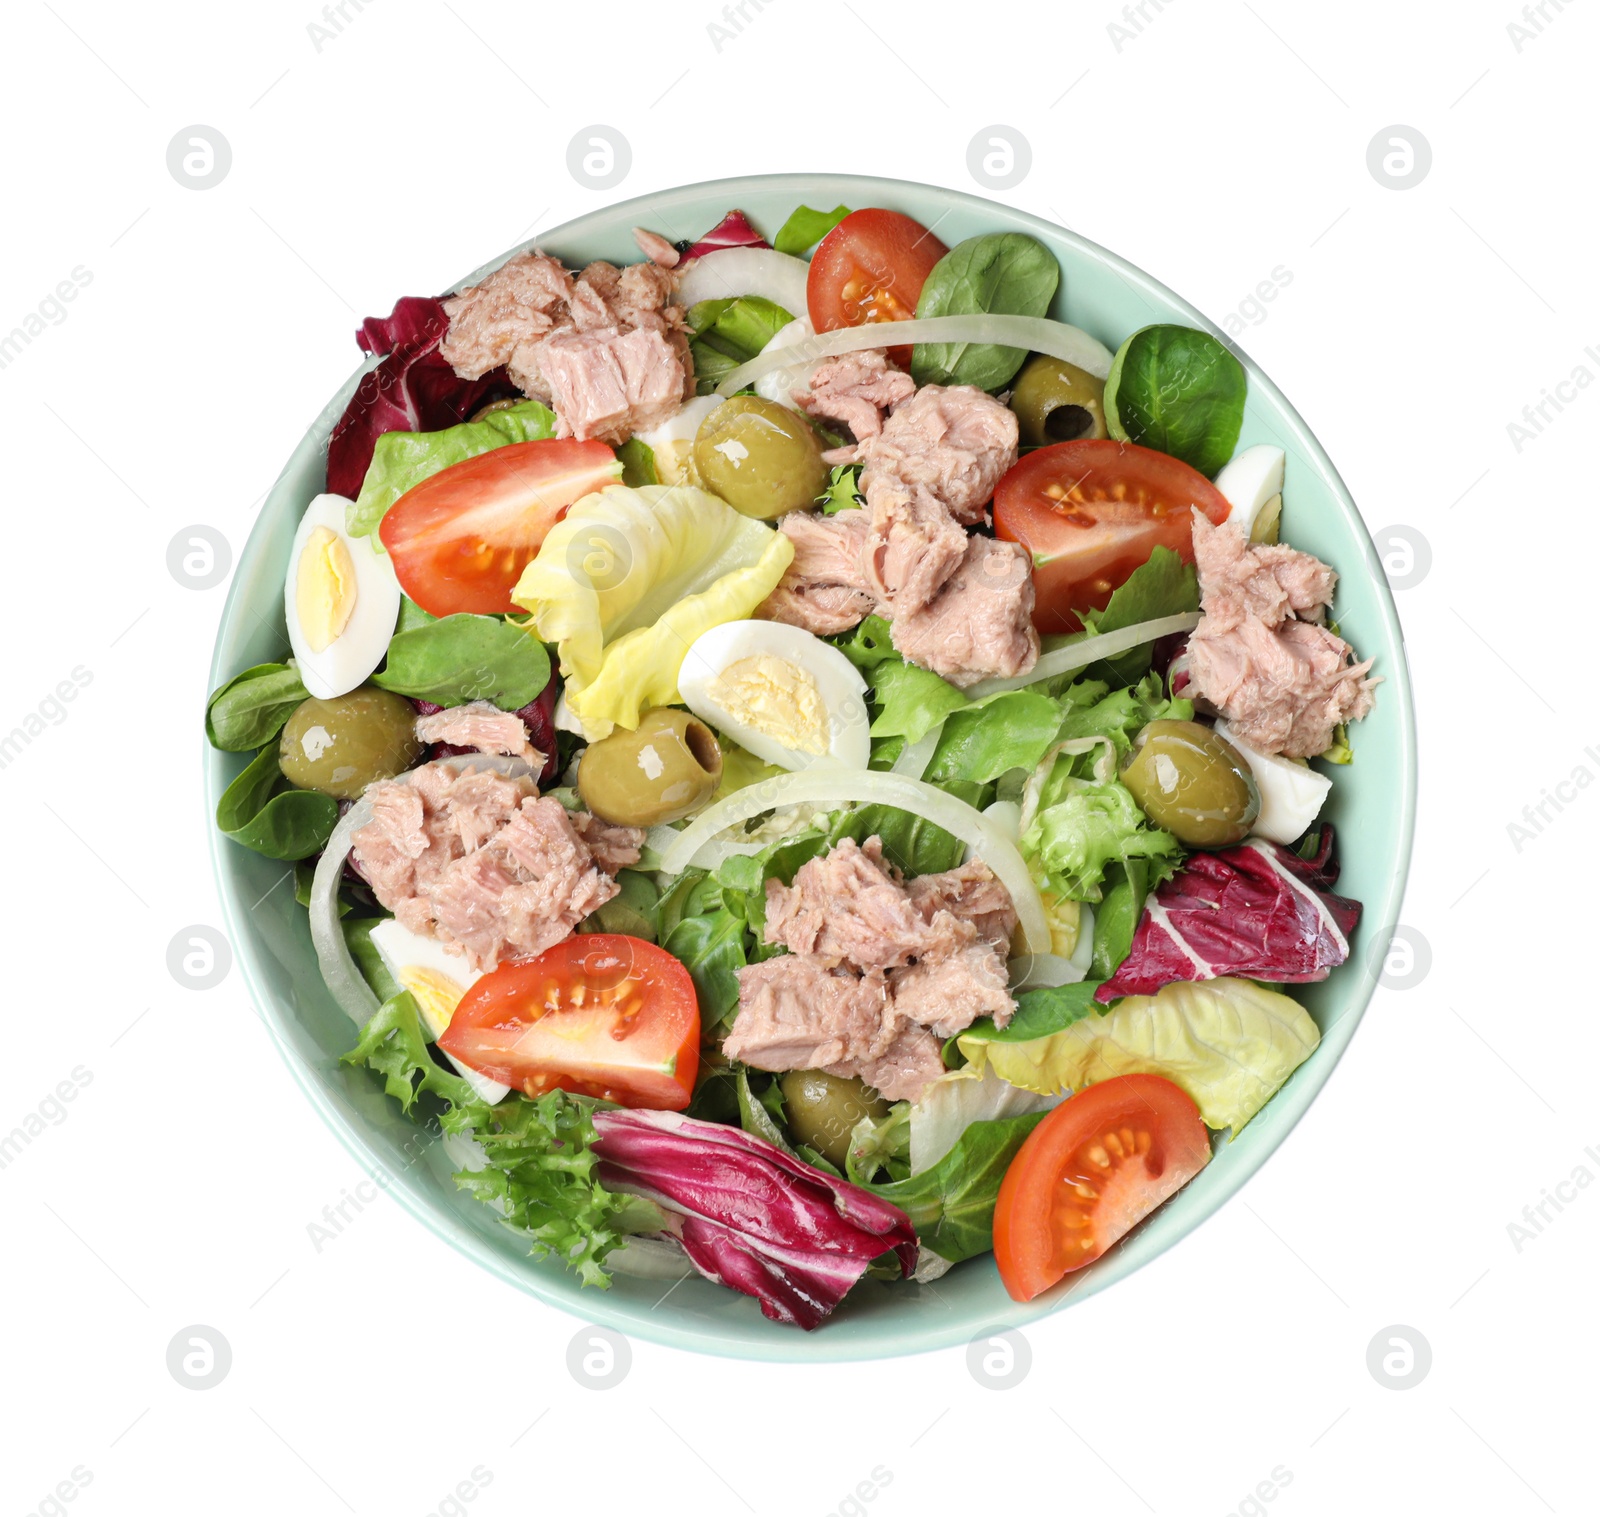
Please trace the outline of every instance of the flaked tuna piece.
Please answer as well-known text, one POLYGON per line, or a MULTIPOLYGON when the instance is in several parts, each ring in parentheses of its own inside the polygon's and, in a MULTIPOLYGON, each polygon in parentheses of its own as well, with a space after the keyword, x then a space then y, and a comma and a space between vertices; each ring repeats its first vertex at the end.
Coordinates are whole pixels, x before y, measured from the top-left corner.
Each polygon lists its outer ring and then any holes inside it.
POLYGON ((850 838, 840 842, 827 854, 810 860, 799 869, 789 887, 776 878, 766 881, 766 942, 783 945, 796 954, 816 954, 829 963, 843 963, 859 969, 886 969, 909 962, 927 940, 930 928, 901 885, 883 865, 881 840, 872 836, 863 847, 850 838))
POLYGON ((663 332, 641 328, 625 332, 610 327, 557 332, 540 344, 538 360, 542 382, 548 386, 552 406, 563 425, 557 432, 584 440, 596 438, 618 445, 636 432, 649 430, 676 415, 692 386, 692 372, 682 352, 663 332))
POLYGON ((907 493, 924 493, 940 503, 956 521, 969 526, 982 522, 998 481, 1017 459, 1019 433, 1015 414, 993 397, 975 387, 926 385, 893 411, 880 430, 855 450, 853 459, 864 463, 862 482, 870 503, 872 480, 892 481, 907 493))
POLYGON ((694 388, 683 310, 669 303, 674 277, 670 270, 649 262, 619 267, 596 261, 574 278, 558 261, 538 253, 524 253, 442 304, 451 322, 439 350, 462 378, 475 378, 504 363, 513 382, 528 395, 552 404, 559 420, 558 435, 619 442, 672 416, 694 388))
POLYGON ((517 713, 504 711, 487 701, 474 702, 418 717, 415 726, 417 738, 424 743, 442 743, 456 748, 525 759, 536 773, 543 769, 547 757, 532 746, 525 724, 517 713))
POLYGON ((863 977, 848 970, 835 970, 817 955, 789 953, 736 970, 740 985, 739 1012, 722 1047, 726 1056, 767 1071, 845 1066, 882 1057, 892 1042, 886 981, 881 974, 863 977))
POLYGON ((631 230, 636 244, 647 259, 663 269, 675 269, 682 257, 674 244, 661 236, 643 227, 635 227, 631 230))
POLYGON ((922 491, 910 491, 889 476, 865 476, 868 521, 860 560, 866 584, 892 620, 916 611, 930 603, 960 565, 968 549, 968 535, 937 499, 922 491))
POLYGON ((991 943, 1003 953, 1007 952, 1017 923, 1017 914, 1009 892, 986 863, 973 858, 954 869, 911 879, 906 886, 908 897, 925 919, 930 921, 942 910, 972 922, 980 938, 991 943))
POLYGON ((820 636, 832 636, 849 630, 875 611, 878 601, 868 585, 861 564, 869 521, 866 511, 851 509, 828 516, 802 511, 790 511, 776 524, 794 544, 795 554, 777 587, 757 611, 756 616, 797 626, 820 636))
POLYGON ((1332 600, 1337 580, 1336 572, 1313 556, 1283 545, 1250 545, 1232 520, 1215 526, 1200 511, 1194 511, 1193 541, 1202 594, 1202 607, 1216 631, 1229 631, 1249 616, 1275 627, 1292 615, 1320 623, 1332 600))
MULTIPOLYGON (((858 444, 878 436, 883 431, 885 413, 909 400, 917 390, 912 376, 890 365, 884 350, 870 349, 825 360, 812 372, 807 389, 793 391, 793 399, 811 417, 840 422, 849 428, 858 444)), ((854 448, 826 454, 829 462, 855 462, 854 448)))
POLYGON ((1039 657, 1039 636, 1033 625, 1034 587, 1027 550, 1020 544, 973 535, 966 543, 961 561, 932 599, 914 608, 896 608, 891 625, 892 642, 905 658, 963 688, 989 676, 1012 677, 1029 671, 1039 657))
POLYGON ((911 966, 894 970, 888 975, 895 1013, 925 1027, 942 1040, 964 1030, 980 1017, 991 1016, 999 1028, 1008 1025, 1016 1005, 1009 991, 1006 957, 991 942, 973 942, 949 955, 922 960, 911 966))
POLYGON ((1353 664, 1351 646, 1322 625, 1292 619, 1273 629, 1257 618, 1247 617, 1230 631, 1215 631, 1204 617, 1189 639, 1190 672, 1198 692, 1226 716, 1230 725, 1248 745, 1264 753, 1312 758, 1329 747, 1335 725, 1364 717, 1371 710, 1376 681, 1368 677, 1372 659, 1353 664))
POLYGON ((1327 750, 1336 725, 1365 717, 1373 705, 1372 659, 1356 663, 1351 646, 1321 623, 1335 587, 1335 573, 1312 556, 1279 546, 1252 547, 1229 522, 1215 528, 1196 510, 1193 531, 1204 615, 1189 639, 1185 656, 1194 694, 1222 713, 1244 742, 1264 753, 1306 758, 1327 750))
POLYGON ((933 1033, 913 1022, 895 1019, 893 1039, 880 1057, 851 1066, 831 1068, 826 1072, 860 1078, 886 1099, 917 1101, 928 1084, 945 1073, 940 1041, 933 1033))
POLYGON ((570 820, 599 867, 613 877, 622 869, 637 864, 641 855, 645 834, 641 828, 607 823, 587 811, 569 813, 570 820))
MULTIPOLYGON (((537 797, 528 776, 509 778, 490 770, 456 773, 443 764, 428 764, 408 776, 368 787, 374 818, 352 836, 353 858, 381 904, 411 931, 438 938, 449 951, 463 953, 475 969, 486 972, 505 957, 536 954, 566 938, 579 921, 617 893, 616 883, 603 871, 559 801, 537 797)), ((602 852, 615 849, 617 840, 608 838, 602 852)))

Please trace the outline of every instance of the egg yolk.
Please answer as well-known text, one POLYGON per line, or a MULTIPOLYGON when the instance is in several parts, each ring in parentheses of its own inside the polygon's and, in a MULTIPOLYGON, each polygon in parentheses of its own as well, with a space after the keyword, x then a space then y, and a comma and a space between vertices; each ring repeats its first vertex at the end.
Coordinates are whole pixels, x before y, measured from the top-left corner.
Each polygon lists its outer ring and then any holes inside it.
POLYGON ((405 989, 412 995, 429 1030, 437 1037, 448 1027, 455 1010, 464 994, 463 988, 440 971, 422 966, 407 966, 398 977, 405 989))
POLYGON ((357 587, 354 564, 345 541, 328 527, 320 526, 311 531, 301 552, 296 579, 295 611, 306 645, 315 653, 323 652, 342 634, 351 619, 357 600, 357 587))
POLYGON ((765 734, 791 750, 816 755, 828 752, 830 728, 827 712, 815 680, 803 667, 763 652, 728 664, 707 687, 707 696, 735 722, 765 734))

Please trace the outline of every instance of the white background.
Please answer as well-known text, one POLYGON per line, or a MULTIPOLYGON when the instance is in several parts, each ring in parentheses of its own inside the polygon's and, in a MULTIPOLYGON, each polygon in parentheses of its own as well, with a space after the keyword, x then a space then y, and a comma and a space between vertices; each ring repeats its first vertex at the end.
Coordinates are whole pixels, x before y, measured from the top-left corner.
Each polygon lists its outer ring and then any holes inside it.
POLYGON ((0 333, 81 267, 93 280, 0 374, 8 617, 0 730, 21 722, 78 665, 93 681, 0 775, 8 831, 4 1131, 81 1066, 93 1079, 0 1176, 4 1229, 0 1489, 5 1514, 37 1513, 77 1468, 72 1512, 383 1514, 606 1509, 824 1517, 879 1471, 871 1513, 1030 1510, 1186 1514, 1281 1512, 1591 1513, 1599 1187, 1583 1189, 1518 1249, 1507 1227, 1580 1166, 1600 1176, 1593 889, 1600 796, 1586 788, 1518 848, 1507 827, 1580 765, 1596 774, 1593 431, 1600 395, 1587 388, 1519 449, 1507 426, 1581 364, 1596 375, 1594 9, 1568 4, 1516 41, 1512 2, 1170 0, 1113 40, 1106 3, 957 6, 771 0, 717 46, 709 3, 565 8, 452 0, 370 0, 317 47, 312 0, 134 5, 22 0, 8 8, 0 333), (238 550, 280 462, 356 361, 353 326, 602 201, 719 175, 827 167, 972 188, 967 144, 996 122, 1031 142, 1032 172, 1004 197, 1114 248, 1224 321, 1281 265, 1293 278, 1240 339, 1321 435, 1373 529, 1409 525, 1431 546, 1431 572, 1398 596, 1417 688, 1424 758, 1417 851, 1403 920, 1432 946, 1432 970, 1410 990, 1380 990, 1345 1062, 1275 1160, 1213 1221, 1137 1276, 1029 1330, 1032 1373, 1011 1392, 980 1387, 959 1351, 874 1366, 762 1368, 638 1345, 625 1383, 604 1394, 576 1386, 564 1366, 576 1322, 490 1279, 381 1197, 318 1252, 307 1226, 364 1177, 291 1082, 235 974, 203 994, 176 985, 164 957, 179 928, 219 921, 198 787, 198 720, 223 589, 187 589, 165 567, 177 531, 209 523, 238 550), (632 172, 602 196, 568 177, 566 143, 595 121, 628 137, 632 172), (183 1388, 166 1369, 167 1343, 191 1323, 227 1338, 233 1367, 214 1390, 183 1388), (232 171, 203 193, 168 174, 167 143, 191 123, 227 137, 232 171), (1432 171, 1402 192, 1368 172, 1368 142, 1393 123, 1426 136, 1432 171), (1432 1345, 1428 1377, 1400 1392, 1368 1372, 1368 1342, 1395 1323, 1432 1345))

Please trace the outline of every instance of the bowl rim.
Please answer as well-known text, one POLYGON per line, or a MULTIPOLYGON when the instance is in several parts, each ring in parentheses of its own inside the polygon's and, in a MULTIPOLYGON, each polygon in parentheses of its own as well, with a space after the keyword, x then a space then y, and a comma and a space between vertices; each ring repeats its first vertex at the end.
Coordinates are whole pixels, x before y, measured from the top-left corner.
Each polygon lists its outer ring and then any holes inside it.
MULTIPOLYGON (((1257 1153, 1237 1156, 1209 1190, 1204 1211, 1189 1227, 1136 1258, 1128 1250, 1139 1229, 1090 1271, 1028 1304, 1012 1303, 1002 1290, 976 1335, 969 1311, 957 1323, 909 1326, 855 1321, 850 1332, 722 1337, 714 1325, 687 1321, 608 1292, 582 1290, 574 1277, 546 1274, 503 1256, 404 1182, 385 1189, 437 1236, 508 1284, 577 1318, 684 1351, 755 1361, 816 1363, 876 1360, 943 1349, 1034 1323, 1113 1285, 1193 1233, 1216 1213, 1279 1151, 1331 1077, 1371 1002, 1378 977, 1356 970, 1343 1008, 1326 1029, 1312 1058, 1297 1071, 1295 1095, 1275 1143, 1257 1153)), ((1253 390, 1267 397, 1293 433, 1299 459, 1320 474, 1363 550, 1387 644, 1395 656, 1385 664, 1386 699, 1398 705, 1399 825, 1378 941, 1385 941, 1398 921, 1413 854, 1418 766, 1413 690, 1398 613, 1371 534, 1339 472, 1299 412, 1249 355, 1191 303, 1121 256, 1055 222, 983 196, 917 181, 819 171, 743 176, 678 185, 594 207, 491 259, 451 286, 456 289, 480 278, 522 250, 614 228, 632 212, 663 211, 716 194, 731 208, 746 194, 792 191, 798 205, 809 195, 838 193, 837 203, 872 205, 905 190, 948 200, 1010 227, 1062 243, 1113 273, 1134 291, 1224 341, 1241 361, 1253 390)), ((375 1178, 391 1173, 358 1124, 347 1118, 291 1045, 274 998, 263 991, 262 946, 254 941, 239 898, 228 882, 228 842, 213 824, 227 760, 202 740, 206 828, 213 874, 232 946, 257 1014, 302 1092, 354 1158, 375 1178)), ((363 375, 379 361, 373 358, 359 365, 311 424, 270 488, 240 555, 219 617, 210 671, 210 690, 237 673, 235 644, 261 575, 248 573, 273 529, 274 507, 291 477, 325 451, 327 439, 363 375)))

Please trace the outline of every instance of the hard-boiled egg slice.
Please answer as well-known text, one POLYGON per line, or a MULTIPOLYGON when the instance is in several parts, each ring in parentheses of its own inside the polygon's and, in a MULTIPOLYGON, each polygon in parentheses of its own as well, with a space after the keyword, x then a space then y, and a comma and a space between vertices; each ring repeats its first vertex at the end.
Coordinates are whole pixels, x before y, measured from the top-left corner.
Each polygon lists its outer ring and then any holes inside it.
MULTIPOLYGON (((758 394, 793 410, 800 410, 793 397, 794 391, 807 389, 818 362, 801 359, 796 365, 774 370, 756 379, 753 387, 758 394)), ((762 351, 768 353, 782 348, 800 345, 816 335, 809 317, 801 316, 776 332, 762 351)))
POLYGON ((1246 449, 1229 462, 1216 477, 1215 484, 1232 508, 1228 519, 1235 523, 1248 541, 1259 542, 1264 540, 1256 531, 1258 520, 1264 529, 1280 512, 1284 476, 1285 454, 1283 449, 1271 445, 1259 444, 1246 449))
POLYGON ((694 440, 700 426, 709 413, 722 403, 722 397, 711 395, 692 398, 670 419, 647 431, 636 434, 637 439, 652 449, 657 480, 661 485, 676 485, 688 482, 688 467, 694 440))
POLYGON ((678 687, 683 701, 694 714, 764 761, 795 771, 821 763, 865 769, 870 755, 865 679, 839 650, 799 627, 761 620, 738 620, 709 629, 691 645, 678 674, 678 687))
MULTIPOLYGON (((438 941, 412 932, 391 918, 373 927, 370 939, 392 976, 414 997, 430 1040, 435 1040, 445 1031, 463 995, 479 977, 462 956, 448 953, 438 941)), ((448 1055, 452 1064, 487 1104, 495 1104, 508 1094, 509 1086, 484 1076, 448 1055)))
POLYGON ((1280 756, 1262 753, 1245 743, 1226 721, 1218 720, 1215 725, 1216 733, 1234 746, 1249 765, 1260 795, 1260 812, 1251 829, 1255 835, 1286 846, 1298 839, 1315 821, 1331 789, 1331 780, 1303 763, 1280 756))
POLYGON ((377 537, 355 538, 346 533, 345 514, 349 500, 327 493, 312 500, 295 533, 285 587, 285 608, 289 637, 301 677, 312 697, 327 699, 343 695, 361 685, 383 660, 397 621, 402 594, 388 557, 373 547, 377 537))

